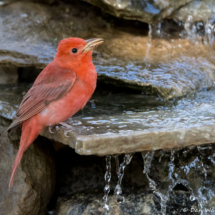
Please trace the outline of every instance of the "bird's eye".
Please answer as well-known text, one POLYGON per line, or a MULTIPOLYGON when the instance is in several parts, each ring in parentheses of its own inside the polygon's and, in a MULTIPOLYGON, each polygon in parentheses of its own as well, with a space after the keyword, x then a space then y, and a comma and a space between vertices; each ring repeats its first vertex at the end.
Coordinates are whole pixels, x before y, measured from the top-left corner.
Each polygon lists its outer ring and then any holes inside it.
POLYGON ((77 53, 78 49, 77 48, 73 48, 72 51, 72 53, 77 53))

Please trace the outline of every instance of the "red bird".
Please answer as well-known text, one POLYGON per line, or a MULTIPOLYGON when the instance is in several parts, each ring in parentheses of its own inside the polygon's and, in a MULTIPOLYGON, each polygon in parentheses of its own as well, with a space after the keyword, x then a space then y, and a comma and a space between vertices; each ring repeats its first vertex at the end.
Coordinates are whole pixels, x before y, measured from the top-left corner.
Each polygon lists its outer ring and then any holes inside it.
POLYGON ((22 131, 19 149, 14 163, 9 184, 9 190, 12 186, 15 172, 20 161, 25 151, 41 132, 44 127, 54 125, 63 122, 72 116, 81 109, 83 109, 87 102, 93 94, 96 87, 97 73, 93 63, 92 62, 92 52, 94 48, 103 43, 103 39, 99 38, 85 40, 78 38, 70 38, 60 41, 54 60, 44 68, 35 81, 33 85, 24 97, 21 103, 18 111, 16 115, 17 117, 8 129, 8 130, 22 123, 22 131))

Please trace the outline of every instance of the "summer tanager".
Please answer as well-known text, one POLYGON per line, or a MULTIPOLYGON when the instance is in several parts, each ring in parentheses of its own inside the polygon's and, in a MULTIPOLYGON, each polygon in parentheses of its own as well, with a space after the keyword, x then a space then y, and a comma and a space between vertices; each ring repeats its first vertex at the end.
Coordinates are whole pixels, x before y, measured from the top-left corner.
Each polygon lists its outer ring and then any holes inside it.
POLYGON ((42 131, 44 127, 54 125, 63 122, 67 119, 72 116, 78 111, 83 108, 92 95, 96 87, 97 75, 96 70, 92 62, 92 52, 94 48, 103 43, 103 39, 99 38, 85 40, 78 38, 70 38, 60 41, 54 60, 44 68, 35 81, 33 85, 24 97, 16 114, 17 117, 8 129, 8 130, 20 124, 22 125, 22 131, 19 149, 14 163, 9 184, 9 190, 12 186, 15 172, 24 152, 42 131))

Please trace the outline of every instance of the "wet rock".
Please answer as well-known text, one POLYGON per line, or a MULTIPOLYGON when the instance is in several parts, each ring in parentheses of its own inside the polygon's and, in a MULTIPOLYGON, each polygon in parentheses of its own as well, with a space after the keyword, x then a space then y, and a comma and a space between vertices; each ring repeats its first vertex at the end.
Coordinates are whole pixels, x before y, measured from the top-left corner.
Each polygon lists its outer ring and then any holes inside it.
MULTIPOLYGON (((121 102, 118 96, 114 100, 114 95, 109 97, 97 98, 96 109, 89 104, 85 111, 84 115, 77 115, 67 121, 73 128, 68 129, 58 126, 54 133, 50 133, 46 128, 41 134, 48 138, 65 144, 75 149, 77 153, 84 155, 97 155, 101 156, 111 154, 129 153, 138 151, 151 150, 180 147, 185 147, 189 145, 198 145, 206 143, 214 142, 214 121, 213 117, 215 112, 213 99, 215 91, 209 91, 207 92, 200 92, 197 94, 165 105, 160 102, 156 104, 156 100, 150 102, 151 98, 147 101, 147 97, 144 98, 145 104, 136 105, 132 99, 130 104, 121 102)), ((125 95, 121 95, 121 101, 129 101, 129 97, 125 95)))
POLYGON ((3 66, 3 65, 1 66, 0 64, 0 84, 13 84, 17 83, 18 79, 18 69, 15 67, 3 66))
POLYGON ((74 36, 85 38, 102 37, 106 42, 94 52, 94 63, 98 72, 98 78, 100 82, 111 83, 118 86, 137 89, 143 92, 164 97, 168 99, 183 96, 190 93, 207 88, 211 88, 215 80, 214 71, 214 58, 211 54, 213 50, 211 46, 204 45, 199 41, 194 43, 184 39, 156 39, 146 35, 146 30, 140 25, 130 21, 129 23, 116 20, 112 17, 106 17, 97 9, 83 2, 74 1, 70 4, 61 4, 58 6, 49 6, 35 3, 25 2, 16 2, 0 8, 0 63, 14 65, 18 67, 32 67, 43 68, 52 60, 55 54, 58 41, 64 38, 74 36))
POLYGON ((215 68, 213 62, 213 56, 211 55, 212 47, 199 44, 197 45, 185 39, 173 39, 168 41, 161 39, 151 39, 149 34, 149 38, 145 37, 127 37, 129 44, 124 44, 125 40, 121 39, 122 37, 112 39, 114 42, 105 45, 101 48, 106 48, 106 52, 111 54, 117 56, 117 59, 112 57, 99 57, 94 58, 99 74, 100 80, 121 86, 128 87, 140 90, 144 93, 161 96, 167 99, 183 96, 193 92, 212 87, 215 79, 215 68), (119 47, 127 47, 122 49, 119 47), (111 46, 115 44, 115 47, 111 46))
POLYGON ((85 1, 90 3, 101 8, 102 10, 115 16, 118 17, 126 19, 138 20, 143 22, 152 23, 168 16, 174 11, 180 7, 191 1, 192 0, 183 0, 179 1, 169 0, 160 1, 130 0, 124 0, 120 1, 114 0, 109 1, 103 0, 85 0, 85 1))
POLYGON ((205 1, 195 0, 197 1, 192 1, 182 7, 174 12, 171 16, 171 18, 176 19, 176 20, 185 22, 186 21, 199 22, 203 22, 206 24, 210 19, 214 19, 212 20, 214 23, 215 17, 215 2, 212 0, 203 0, 205 1))
POLYGON ((16 85, 9 85, 3 84, 5 85, 0 85, 0 95, 1 99, 0 104, 0 113, 1 117, 5 118, 10 120, 14 118, 19 105, 22 100, 23 96, 26 94, 31 85, 30 84, 16 85))
MULTIPOLYGON (((191 145, 199 145, 214 142, 214 129, 215 123, 214 119, 215 109, 215 90, 203 91, 186 97, 179 100, 167 101, 155 97, 139 94, 111 93, 107 91, 98 90, 93 96, 91 101, 86 106, 83 113, 81 111, 71 118, 66 121, 70 126, 69 129, 59 125, 51 129, 52 134, 47 127, 42 131, 41 135, 46 137, 51 140, 65 144, 75 149, 78 154, 85 155, 97 155, 102 156, 110 154, 114 154, 129 153, 148 150, 165 149, 172 148, 185 147, 191 145)), ((23 89, 16 86, 12 87, 3 87, 2 85, 1 89, 3 96, 1 98, 1 105, 0 116, 10 120, 15 116, 15 112, 22 98, 21 92, 27 92, 23 89)))
MULTIPOLYGON (((57 209, 55 213, 53 214, 60 215, 70 215, 75 214, 79 215, 92 214, 100 215, 104 214, 105 210, 104 211, 103 206, 102 195, 88 194, 89 195, 83 194, 76 194, 78 195, 74 195, 70 200, 60 199, 58 200, 57 209)), ((135 214, 139 214, 143 215, 154 214, 153 207, 151 207, 153 201, 152 196, 152 194, 148 195, 144 193, 139 193, 141 194, 131 195, 126 195, 126 199, 125 202, 120 205, 118 204, 117 203, 114 196, 111 196, 109 206, 110 206, 110 210, 109 214, 112 215, 121 215, 126 214, 130 215, 135 214)))
POLYGON ((18 150, 18 141, 17 136, 13 134, 12 137, 13 141, 10 140, 5 132, 6 128, 1 126, 0 129, 0 137, 1 135, 0 144, 0 188, 0 215, 10 215, 14 214, 21 215, 30 215, 46 214, 48 204, 53 193, 55 185, 55 168, 52 151, 52 146, 46 141, 40 139, 35 142, 35 144, 32 144, 26 152, 17 171, 14 182, 14 186, 10 192, 8 190, 8 185, 12 167, 16 155, 18 150))
POLYGON ((164 203, 166 206, 167 212, 171 214, 181 214, 185 212, 188 214, 196 213, 197 214, 207 214, 214 213, 215 209, 214 200, 214 193, 215 191, 213 186, 215 178, 213 173, 214 165, 214 155, 215 149, 213 144, 206 145, 195 147, 190 147, 175 151, 156 151, 152 157, 151 161, 144 165, 149 165, 148 177, 151 184, 154 184, 154 187, 151 187, 155 192, 161 196, 163 195, 163 199, 167 198, 166 202, 160 199, 160 204, 164 203), (175 206, 171 206, 172 203, 175 206))

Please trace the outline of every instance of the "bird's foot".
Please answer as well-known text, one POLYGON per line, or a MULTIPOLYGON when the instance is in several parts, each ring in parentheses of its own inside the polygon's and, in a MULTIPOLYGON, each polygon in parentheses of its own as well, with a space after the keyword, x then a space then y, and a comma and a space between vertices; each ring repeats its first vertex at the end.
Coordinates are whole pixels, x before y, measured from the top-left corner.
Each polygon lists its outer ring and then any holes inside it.
POLYGON ((49 131, 50 133, 54 133, 52 130, 53 126, 51 125, 49 125, 49 131))
POLYGON ((62 125, 64 128, 68 129, 64 131, 64 135, 67 137, 70 137, 66 134, 69 132, 73 130, 74 130, 73 126, 70 125, 66 123, 63 122, 58 124, 62 125))
POLYGON ((67 129, 72 130, 76 130, 73 128, 74 127, 66 123, 62 122, 60 123, 58 123, 67 129))

